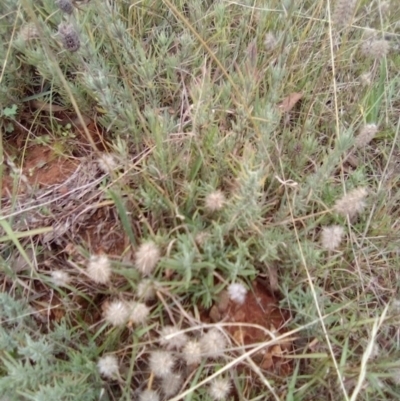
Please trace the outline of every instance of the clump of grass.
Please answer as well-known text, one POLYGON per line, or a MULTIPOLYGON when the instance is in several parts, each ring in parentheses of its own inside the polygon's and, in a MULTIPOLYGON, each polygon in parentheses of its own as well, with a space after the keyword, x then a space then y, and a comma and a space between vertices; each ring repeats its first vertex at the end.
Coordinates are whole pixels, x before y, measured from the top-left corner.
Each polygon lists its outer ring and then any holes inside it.
POLYGON ((129 4, 122 0, 73 3, 65 0, 6 0, 2 2, 0 96, 3 162, 0 178, 3 185, 1 215, 1 352, 0 393, 9 399, 96 400, 102 398, 135 400, 222 399, 394 399, 398 394, 399 347, 394 339, 400 317, 396 305, 399 238, 399 168, 397 93, 400 61, 396 53, 398 11, 393 2, 334 1, 330 24, 325 2, 269 2, 268 7, 225 2, 160 2, 129 4), (213 325, 203 322, 224 292, 237 306, 245 304, 254 280, 271 283, 280 307, 287 310, 286 334, 277 327, 265 328, 265 343, 244 346, 238 335, 229 336, 222 321, 213 325), (49 160, 24 168, 37 143, 77 164, 75 172, 63 184, 39 188, 32 178, 50 169, 49 160), (285 356, 292 364, 287 376, 266 372, 253 354, 261 353, 273 359, 289 336, 292 347, 285 356), (71 122, 71 136, 57 128, 64 112, 71 122), (293 108, 281 110, 293 93, 302 98, 293 108))

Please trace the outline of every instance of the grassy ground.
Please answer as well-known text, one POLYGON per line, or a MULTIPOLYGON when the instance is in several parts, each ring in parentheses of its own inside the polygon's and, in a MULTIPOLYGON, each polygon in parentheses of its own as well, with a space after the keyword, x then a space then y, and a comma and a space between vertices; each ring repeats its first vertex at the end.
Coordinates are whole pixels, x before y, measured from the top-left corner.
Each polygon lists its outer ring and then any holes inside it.
POLYGON ((298 1, 94 0, 72 4, 66 1, 3 0, 0 6, 1 116, 1 189, 0 400, 221 400, 395 400, 400 392, 399 204, 400 8, 396 1, 298 1))

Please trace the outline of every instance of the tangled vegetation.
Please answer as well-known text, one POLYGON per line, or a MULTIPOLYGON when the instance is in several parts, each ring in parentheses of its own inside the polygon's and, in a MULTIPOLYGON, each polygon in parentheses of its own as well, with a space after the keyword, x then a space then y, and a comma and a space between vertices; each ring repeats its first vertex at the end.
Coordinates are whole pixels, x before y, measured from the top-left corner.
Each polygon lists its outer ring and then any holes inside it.
POLYGON ((394 400, 400 392, 400 233, 400 8, 396 0, 259 0, 141 0, 2 0, 0 7, 0 123, 1 135, 0 279, 0 401, 189 400, 394 400))

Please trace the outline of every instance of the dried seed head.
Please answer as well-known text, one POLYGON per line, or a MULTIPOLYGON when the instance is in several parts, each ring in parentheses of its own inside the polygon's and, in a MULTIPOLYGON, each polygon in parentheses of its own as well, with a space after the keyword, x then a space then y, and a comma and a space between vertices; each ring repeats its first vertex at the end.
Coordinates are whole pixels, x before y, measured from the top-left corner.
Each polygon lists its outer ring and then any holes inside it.
POLYGON ((188 365, 196 365, 200 363, 201 362, 202 354, 200 343, 194 340, 187 342, 182 351, 182 356, 188 365))
POLYGON ((115 379, 118 375, 119 371, 118 360, 116 356, 112 355, 107 355, 102 357, 101 357, 98 362, 97 366, 101 375, 107 378, 111 379, 115 379))
POLYGON ((277 40, 274 34, 270 32, 268 32, 265 36, 264 43, 265 49, 269 52, 275 49, 275 48, 277 44, 277 40))
POLYGON ((355 146, 358 148, 365 147, 375 136, 378 131, 378 128, 376 124, 367 124, 363 126, 355 140, 355 146))
POLYGON ((156 391, 148 389, 146 389, 141 393, 139 397, 139 401, 160 401, 160 397, 158 393, 156 391))
POLYGON ((231 389, 231 385, 229 380, 227 379, 218 377, 213 380, 210 385, 209 389, 209 393, 210 397, 214 400, 221 400, 226 399, 231 389))
POLYGON ((321 244, 324 249, 332 251, 339 247, 340 244, 342 240, 344 234, 344 230, 343 227, 336 225, 332 225, 334 226, 330 226, 324 227, 322 228, 321 237, 321 244))
POLYGON ((229 298, 236 303, 241 304, 243 304, 246 298, 247 290, 245 286, 244 288, 244 285, 240 283, 233 283, 228 286, 228 290, 229 298))
POLYGON ((104 311, 104 317, 105 321, 115 327, 125 325, 129 318, 130 314, 130 310, 126 302, 122 301, 113 301, 107 305, 104 311))
POLYGON ((360 76, 360 81, 363 86, 370 86, 372 82, 372 75, 369 71, 368 73, 365 73, 360 76))
POLYGON ((163 378, 161 382, 161 387, 162 391, 167 398, 171 397, 177 394, 181 386, 182 386, 183 380, 182 376, 180 374, 172 373, 163 378))
POLYGON ((334 11, 332 15, 332 23, 339 28, 350 24, 352 20, 355 10, 357 4, 357 0, 336 0, 335 5, 334 11))
POLYGON ((210 233, 209 233, 205 231, 200 231, 200 232, 196 234, 195 239, 196 244, 200 247, 204 246, 204 245, 209 237, 210 239, 210 233))
POLYGON ((375 59, 380 59, 386 56, 388 53, 390 49, 390 42, 384 39, 380 39, 378 40, 370 40, 364 41, 361 47, 361 50, 365 57, 371 57, 375 59))
POLYGON ((57 271, 52 271, 51 274, 52 280, 55 285, 60 287, 64 287, 68 285, 70 283, 71 279, 70 275, 69 274, 65 272, 60 270, 55 270, 57 271))
POLYGON ((63 47, 67 50, 71 52, 76 52, 80 47, 80 41, 79 36, 72 24, 61 23, 58 27, 58 33, 60 36, 63 47))
POLYGON ((22 26, 20 32, 19 31, 19 36, 22 40, 26 42, 30 40, 39 38, 40 37, 39 32, 36 27, 35 24, 31 23, 27 23, 22 26))
POLYGON ((109 283, 111 276, 112 271, 111 270, 111 266, 108 258, 104 255, 91 255, 88 266, 86 271, 91 280, 97 283, 101 284, 105 284, 109 283))
POLYGON ((227 344, 225 336, 216 328, 210 330, 205 334, 201 337, 200 342, 201 349, 203 354, 207 357, 212 358, 216 358, 223 355, 227 344))
POLYGON ((205 201, 205 207, 211 212, 213 212, 218 211, 222 209, 226 201, 224 194, 220 191, 219 190, 211 193, 206 196, 205 201))
POLYGON ((390 14, 391 8, 391 2, 389 1, 380 1, 378 5, 380 14, 382 17, 386 17, 390 14))
POLYGON ((348 216, 351 220, 364 210, 366 205, 365 200, 366 195, 367 197, 367 189, 360 187, 362 188, 356 188, 352 190, 341 198, 342 199, 337 200, 334 206, 335 211, 345 217, 348 216))
POLYGON ((130 302, 129 301, 128 307, 130 311, 129 321, 134 324, 141 324, 145 323, 150 313, 150 309, 143 303, 139 303, 134 301, 130 302))
POLYGON ((149 301, 155 299, 156 293, 156 286, 154 282, 148 279, 144 279, 138 284, 137 291, 137 296, 141 299, 145 301, 149 301))
POLYGON ((188 339, 187 335, 181 332, 181 330, 174 326, 164 326, 160 332, 160 338, 159 340, 161 345, 166 347, 169 351, 170 350, 174 349, 179 350, 187 343, 188 339))
POLYGON ((400 385, 400 370, 399 368, 395 368, 390 370, 392 375, 392 377, 391 377, 393 381, 396 385, 400 385))
POLYGON ((55 3, 59 8, 61 11, 67 14, 72 14, 74 9, 74 7, 71 1, 72 0, 56 0, 55 3))
POLYGON ((173 356, 170 352, 161 350, 157 350, 150 353, 149 362, 149 366, 151 370, 157 378, 158 377, 163 378, 169 376, 172 372, 175 362, 175 360, 173 356))
POLYGON ((101 154, 97 161, 98 166, 101 171, 107 174, 111 173, 111 172, 116 170, 118 167, 118 163, 116 155, 108 153, 104 153, 102 154, 101 154))
POLYGON ((135 258, 135 265, 137 269, 140 272, 145 275, 150 275, 155 268, 160 258, 160 251, 156 244, 152 242, 146 242, 141 244, 136 253, 135 258))

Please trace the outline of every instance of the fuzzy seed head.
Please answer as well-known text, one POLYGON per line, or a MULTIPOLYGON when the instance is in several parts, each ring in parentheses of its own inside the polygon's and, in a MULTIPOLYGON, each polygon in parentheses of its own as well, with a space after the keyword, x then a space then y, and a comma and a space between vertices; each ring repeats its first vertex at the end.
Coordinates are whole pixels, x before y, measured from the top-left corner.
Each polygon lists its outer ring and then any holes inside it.
POLYGON ((100 170, 104 173, 109 174, 113 171, 115 171, 118 167, 118 162, 116 156, 113 154, 108 153, 105 153, 101 154, 97 161, 98 166, 100 170))
POLYGON ((400 385, 400 369, 398 368, 394 369, 391 370, 392 375, 392 379, 393 381, 396 385, 400 385))
POLYGON ((155 287, 155 283, 152 281, 148 279, 144 279, 138 284, 137 291, 138 298, 146 301, 154 300, 156 295, 155 287))
POLYGON ((200 364, 202 356, 202 351, 200 343, 194 340, 192 340, 187 342, 182 351, 182 356, 188 365, 195 365, 200 364))
POLYGON ((177 394, 181 387, 183 382, 183 378, 180 374, 172 373, 162 379, 161 383, 161 387, 162 391, 167 398, 171 397, 177 394))
POLYGON ((348 216, 351 220, 364 210, 366 205, 365 200, 366 195, 367 197, 367 190, 364 188, 355 188, 338 200, 336 202, 334 207, 335 211, 345 217, 348 216))
POLYGON ((150 313, 150 309, 143 303, 133 301, 131 302, 130 302, 128 306, 130 311, 129 321, 134 324, 141 324, 145 323, 150 313))
POLYGON ((105 355, 99 359, 97 366, 101 375, 107 378, 112 379, 117 377, 119 372, 119 368, 118 361, 117 357, 113 355, 105 355))
POLYGON ((204 245, 209 238, 211 234, 205 231, 200 231, 200 232, 196 234, 195 239, 196 244, 200 247, 204 246, 204 245))
POLYGON ((372 82, 372 75, 369 71, 369 73, 365 73, 360 76, 360 81, 363 86, 370 86, 372 82))
POLYGON ((187 335, 181 332, 181 330, 174 326, 166 326, 162 328, 160 334, 160 338, 159 340, 160 344, 170 350, 174 349, 179 350, 187 343, 188 339, 187 335))
POLYGON ((382 16, 383 17, 387 17, 390 13, 391 6, 391 2, 389 1, 380 1, 378 7, 379 7, 379 11, 382 16))
POLYGON ((338 248, 342 240, 344 233, 344 231, 343 227, 337 225, 334 225, 325 227, 322 228, 321 237, 321 244, 323 248, 327 250, 332 251, 338 248))
POLYGON ((400 299, 394 299, 391 304, 391 312, 394 314, 400 314, 400 299))
POLYGON ((229 298, 234 302, 239 304, 243 304, 246 298, 247 290, 245 286, 244 288, 244 285, 240 283, 233 283, 228 286, 228 290, 229 298))
POLYGON ((365 124, 361 129, 357 137, 356 136, 355 145, 358 149, 359 148, 365 147, 368 143, 372 141, 378 131, 378 128, 376 124, 365 124))
POLYGON ((332 15, 332 22, 337 28, 344 27, 350 24, 352 20, 355 10, 357 4, 357 0, 336 0, 335 5, 334 11, 332 15))
POLYGON ((80 41, 79 36, 72 24, 62 23, 58 26, 58 33, 60 37, 63 47, 67 50, 71 52, 75 52, 79 50, 80 46, 80 41))
POLYGON ((25 42, 27 42, 33 39, 36 39, 40 37, 39 31, 37 29, 34 23, 27 23, 22 26, 20 31, 19 33, 19 37, 25 42))
POLYGON ((111 266, 108 258, 104 255, 91 255, 88 266, 86 272, 90 279, 96 283, 101 284, 105 284, 109 283, 111 276, 112 271, 111 270, 111 266))
POLYGON ((205 201, 205 206, 208 211, 213 212, 218 211, 222 209, 226 201, 225 196, 222 192, 218 190, 211 193, 206 196, 205 201))
POLYGON ((71 279, 70 275, 69 274, 65 272, 60 270, 56 270, 51 272, 51 277, 53 282, 56 286, 63 287, 67 286, 70 283, 71 279))
POLYGON ((264 43, 265 49, 269 52, 273 50, 274 50, 277 45, 277 40, 274 34, 270 32, 268 32, 265 36, 264 43))
POLYGON ((231 385, 229 380, 227 379, 218 377, 213 380, 210 385, 209 389, 209 393, 210 397, 214 400, 221 400, 225 399, 228 395, 231 389, 231 385))
POLYGON ((74 7, 71 1, 69 0, 56 0, 55 3, 59 8, 61 11, 67 14, 72 14, 74 9, 74 7))
POLYGON ((155 268, 160 258, 160 251, 156 244, 152 242, 146 242, 141 244, 136 253, 135 258, 135 265, 138 271, 145 275, 150 275, 155 268))
POLYGON ((175 363, 175 360, 173 356, 170 352, 161 350, 157 350, 150 353, 149 362, 149 367, 156 377, 164 378, 171 374, 175 363))
POLYGON ((146 389, 141 393, 139 397, 139 401, 160 401, 160 397, 158 393, 156 391, 148 389, 146 389))
POLYGON ((364 42, 361 46, 361 50, 364 56, 369 57, 376 59, 381 59, 387 55, 390 49, 390 42, 384 39, 379 39, 377 40, 368 40, 364 42))
POLYGON ((122 301, 113 301, 107 305, 104 311, 104 317, 105 321, 115 327, 120 326, 126 324, 129 318, 130 314, 130 310, 126 302, 122 301))
POLYGON ((227 343, 225 336, 217 329, 215 328, 210 330, 205 334, 204 334, 200 340, 201 349, 203 354, 207 357, 212 358, 216 358, 224 354, 227 343))

